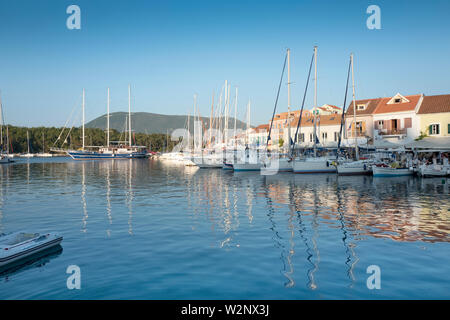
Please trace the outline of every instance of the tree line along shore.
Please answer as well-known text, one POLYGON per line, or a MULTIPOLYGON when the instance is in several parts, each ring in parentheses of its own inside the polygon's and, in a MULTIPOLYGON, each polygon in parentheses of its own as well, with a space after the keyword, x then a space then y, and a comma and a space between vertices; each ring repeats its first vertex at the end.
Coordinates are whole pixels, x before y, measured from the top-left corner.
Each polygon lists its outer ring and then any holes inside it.
MULTIPOLYGON (((28 140, 30 153, 50 152, 50 148, 73 149, 81 148, 82 144, 82 132, 81 128, 66 128, 62 132, 63 128, 51 127, 36 127, 28 128, 8 125, 8 131, 4 125, 2 129, 2 147, 3 151, 9 150, 10 153, 24 153, 28 152, 28 140), (9 148, 6 146, 9 140, 9 148), (27 140, 27 131, 29 137, 27 140)), ((170 151, 177 142, 172 140, 165 134, 153 133, 155 134, 136 133, 132 133, 132 144, 148 147, 149 151, 160 152, 169 149, 170 151)), ((105 131, 101 129, 93 128, 85 128, 85 144, 91 146, 101 146, 106 144, 105 131)), ((129 141, 125 134, 111 128, 110 133, 110 141, 129 141)))

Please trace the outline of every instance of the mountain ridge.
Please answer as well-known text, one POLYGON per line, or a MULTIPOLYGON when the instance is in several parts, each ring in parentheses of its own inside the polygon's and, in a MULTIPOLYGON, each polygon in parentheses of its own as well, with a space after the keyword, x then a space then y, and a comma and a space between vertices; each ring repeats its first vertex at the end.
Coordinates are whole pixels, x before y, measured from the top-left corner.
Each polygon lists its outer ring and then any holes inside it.
MULTIPOLYGON (((134 132, 150 134, 155 133, 167 133, 179 128, 185 128, 188 115, 168 115, 146 112, 131 112, 131 127, 134 132)), ((128 117, 128 112, 115 112, 110 114, 110 128, 122 132, 127 128, 126 120, 128 117)), ((84 124, 86 128, 97 128, 105 130, 106 128, 106 113, 84 124)), ((245 129, 247 124, 238 119, 237 118, 236 125, 237 129, 245 129)), ((228 128, 234 128, 234 118, 230 117, 228 128)), ((190 127, 192 132, 194 126, 194 117, 190 116, 190 127)), ((209 118, 205 117, 201 117, 199 118, 209 126, 209 118)))

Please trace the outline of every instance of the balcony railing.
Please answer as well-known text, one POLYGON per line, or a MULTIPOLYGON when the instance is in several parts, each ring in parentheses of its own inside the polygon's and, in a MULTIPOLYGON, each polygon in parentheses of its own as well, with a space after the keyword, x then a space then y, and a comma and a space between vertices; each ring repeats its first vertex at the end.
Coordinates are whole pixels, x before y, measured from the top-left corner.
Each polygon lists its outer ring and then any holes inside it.
POLYGON ((389 129, 391 130, 385 129, 380 129, 379 131, 379 135, 406 135, 407 133, 407 129, 405 128, 401 129, 389 129))
POLYGON ((366 131, 360 131, 354 132, 348 131, 347 137, 349 138, 362 137, 366 137, 366 131))

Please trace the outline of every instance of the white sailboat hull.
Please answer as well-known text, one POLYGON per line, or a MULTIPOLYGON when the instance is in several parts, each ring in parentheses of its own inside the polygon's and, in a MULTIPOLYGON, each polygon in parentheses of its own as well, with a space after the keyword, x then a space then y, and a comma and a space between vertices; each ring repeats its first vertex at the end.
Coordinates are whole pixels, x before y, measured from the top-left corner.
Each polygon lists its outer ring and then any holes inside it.
POLYGON ((313 159, 297 160, 293 160, 293 172, 301 174, 302 173, 336 173, 336 167, 332 165, 330 160, 321 158, 311 158, 313 159))
POLYGON ((261 170, 262 173, 271 174, 275 174, 281 172, 292 172, 293 170, 293 161, 287 158, 278 158, 280 159, 275 159, 271 162, 267 162, 262 165, 261 170))
POLYGON ((193 161, 199 168, 222 168, 223 165, 221 159, 220 159, 217 157, 195 157, 194 156, 193 161))
POLYGON ((260 162, 256 163, 237 163, 233 164, 233 170, 236 171, 260 171, 262 166, 262 163, 258 163, 260 162))

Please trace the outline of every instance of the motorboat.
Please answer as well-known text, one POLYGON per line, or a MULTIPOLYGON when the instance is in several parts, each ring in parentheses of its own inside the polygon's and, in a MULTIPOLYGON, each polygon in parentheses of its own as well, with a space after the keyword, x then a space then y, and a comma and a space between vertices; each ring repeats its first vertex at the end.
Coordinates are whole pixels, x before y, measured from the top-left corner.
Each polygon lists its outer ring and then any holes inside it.
POLYGON ((47 233, 43 234, 37 233, 15 232, 14 233, 4 234, 0 234, 0 267, 25 258, 52 247, 59 245, 63 239, 63 237, 54 233, 47 233))
POLYGON ((450 175, 450 166, 449 166, 434 164, 428 165, 424 164, 420 166, 419 166, 417 171, 420 176, 427 177, 443 177, 449 175, 450 175))
POLYGON ((406 176, 413 175, 414 171, 409 168, 405 168, 397 167, 394 165, 389 166, 385 164, 380 164, 372 166, 373 177, 387 177, 402 176, 406 176))

